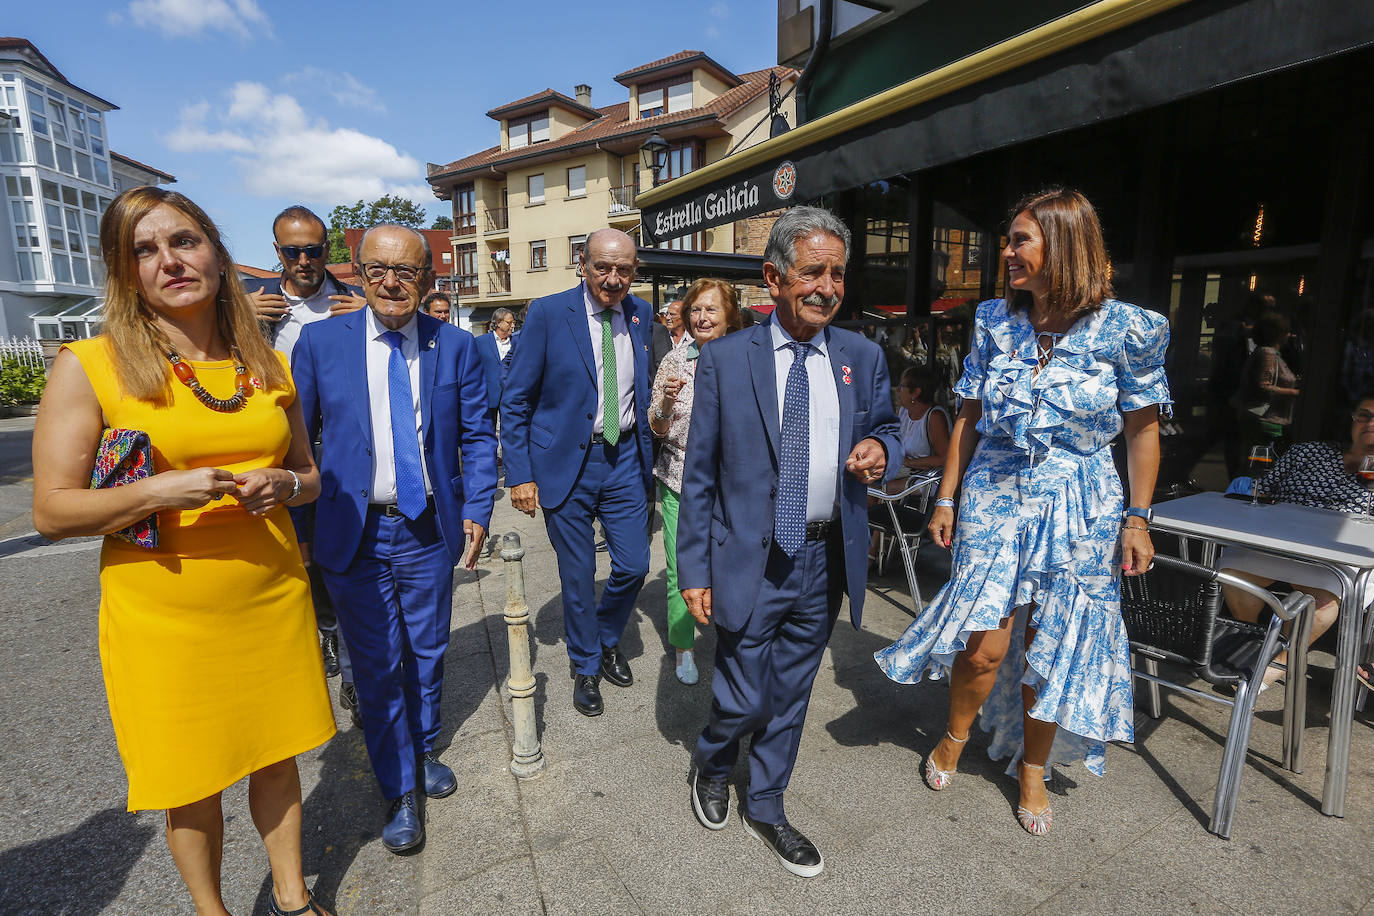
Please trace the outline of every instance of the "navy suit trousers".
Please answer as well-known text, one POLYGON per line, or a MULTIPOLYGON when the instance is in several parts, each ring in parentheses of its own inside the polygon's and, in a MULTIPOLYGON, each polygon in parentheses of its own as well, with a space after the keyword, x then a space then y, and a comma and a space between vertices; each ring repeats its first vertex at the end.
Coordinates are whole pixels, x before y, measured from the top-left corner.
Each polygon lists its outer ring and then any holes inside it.
POLYGON ((436 525, 434 512, 431 508, 414 521, 368 510, 358 552, 344 573, 323 572, 336 609, 339 627, 350 651, 358 703, 370 760, 384 796, 390 800, 416 788, 416 757, 433 749, 440 729, 440 706, 445 654, 449 643, 452 601, 453 563, 436 525))
POLYGON ((782 801, 796 758, 814 679, 837 616, 844 588, 842 537, 837 524, 826 540, 805 542, 793 558, 788 558, 775 544, 771 545, 757 604, 745 627, 735 632, 718 626, 711 716, 697 743, 696 762, 702 778, 727 778, 738 759, 740 739, 751 735, 749 786, 744 808, 751 818, 768 824, 786 821, 782 801))
POLYGON ((558 560, 564 620, 569 656, 578 674, 599 674, 602 649, 618 645, 648 571, 647 500, 634 432, 625 432, 616 446, 593 442, 584 468, 567 499, 556 509, 544 509, 546 527, 558 560), (601 519, 610 553, 611 571, 598 604, 595 600, 596 557, 593 527, 594 516, 601 519))

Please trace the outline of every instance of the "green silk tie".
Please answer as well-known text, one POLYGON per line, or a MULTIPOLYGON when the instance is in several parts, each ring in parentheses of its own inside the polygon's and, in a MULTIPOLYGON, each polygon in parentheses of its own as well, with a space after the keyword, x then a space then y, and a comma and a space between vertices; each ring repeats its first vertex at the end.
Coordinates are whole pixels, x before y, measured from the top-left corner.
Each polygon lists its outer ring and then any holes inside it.
POLYGON ((606 443, 613 445, 617 444, 620 432, 619 419, 619 392, 618 375, 611 320, 613 309, 606 308, 601 311, 600 316, 602 326, 601 347, 603 377, 602 381, 603 393, 603 437, 606 443))

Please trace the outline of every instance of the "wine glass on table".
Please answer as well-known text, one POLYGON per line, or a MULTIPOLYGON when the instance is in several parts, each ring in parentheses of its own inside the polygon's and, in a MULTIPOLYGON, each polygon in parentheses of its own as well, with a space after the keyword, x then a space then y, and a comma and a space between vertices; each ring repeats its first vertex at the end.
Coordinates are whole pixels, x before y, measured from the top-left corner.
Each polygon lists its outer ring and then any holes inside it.
POLYGON ((1251 506, 1258 506, 1259 482, 1271 469, 1275 459, 1274 449, 1268 445, 1259 445, 1252 448, 1249 455, 1249 470, 1252 480, 1252 495, 1251 506))
POLYGON ((1367 455, 1362 458, 1361 463, 1356 473, 1359 480, 1368 492, 1366 510, 1364 514, 1357 516, 1357 521, 1368 524, 1374 524, 1374 455, 1367 455))

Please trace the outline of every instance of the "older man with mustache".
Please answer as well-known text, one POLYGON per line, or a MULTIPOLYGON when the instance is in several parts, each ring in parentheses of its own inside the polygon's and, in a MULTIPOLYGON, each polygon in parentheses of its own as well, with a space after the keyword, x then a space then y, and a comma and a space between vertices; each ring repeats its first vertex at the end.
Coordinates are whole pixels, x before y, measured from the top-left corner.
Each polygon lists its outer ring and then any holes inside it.
POLYGON ((628 292, 638 266, 635 242, 626 233, 603 228, 589 235, 581 257, 582 284, 565 292, 536 300, 529 305, 519 344, 515 349, 500 406, 501 441, 512 505, 532 516, 541 508, 558 561, 565 628, 574 684, 573 705, 583 716, 598 716, 603 710, 600 680, 628 688, 634 678, 619 643, 649 567, 647 512, 653 480, 648 416, 651 306, 628 292), (611 571, 599 601, 595 601, 596 552, 592 520, 600 519, 610 551, 611 571))
POLYGON ((825 865, 820 851, 787 820, 782 801, 796 759, 811 688, 845 594, 854 626, 860 626, 867 567, 866 489, 900 467, 902 451, 882 350, 858 333, 828 327, 843 299, 850 230, 827 210, 798 206, 777 219, 765 249, 764 279, 777 306, 769 322, 712 342, 699 356, 678 524, 678 579, 688 608, 699 623, 715 622, 717 639, 712 710, 696 747, 690 799, 698 820, 710 830, 725 828, 729 810, 728 782, 743 738, 750 738, 748 791, 740 815, 747 831, 767 844, 787 871, 804 878, 818 875, 825 865))

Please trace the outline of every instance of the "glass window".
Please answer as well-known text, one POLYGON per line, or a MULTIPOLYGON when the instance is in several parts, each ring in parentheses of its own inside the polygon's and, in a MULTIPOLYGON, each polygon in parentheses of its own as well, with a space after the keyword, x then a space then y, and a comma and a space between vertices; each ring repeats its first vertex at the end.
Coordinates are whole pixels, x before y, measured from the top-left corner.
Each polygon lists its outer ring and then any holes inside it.
POLYGON ((56 168, 51 141, 45 138, 39 137, 34 137, 34 143, 35 157, 38 164, 48 168, 56 168))
POLYGON ((92 284, 96 286, 103 286, 105 278, 105 273, 103 261, 99 259, 95 259, 91 261, 92 284))
POLYGON ((46 115, 46 105, 42 96, 30 90, 27 94, 29 108, 30 124, 35 133, 47 135, 48 129, 46 115))
POLYGON ((79 206, 79 196, 78 192, 75 188, 61 184, 62 199, 64 203, 74 206, 79 206))
POLYGON ((543 203, 545 199, 545 176, 542 173, 529 176, 528 181, 528 187, 529 203, 543 203))
POLYGON ((586 234, 574 236, 569 238, 569 266, 577 267, 586 245, 586 234))
POLYGON ((577 166, 567 169, 568 197, 574 197, 585 196, 586 190, 586 170, 585 166, 577 166))
POLYGON ((96 158, 94 162, 95 176, 96 182, 104 186, 110 186, 110 177, 108 163, 102 158, 96 158))
POLYGON ((48 180, 41 180, 41 187, 42 195, 45 200, 59 201, 61 198, 58 183, 48 180))
POLYGON ((22 140, 11 131, 0 129, 0 162, 18 163, 22 161, 18 152, 22 149, 22 140))
POLYGON ((59 143, 56 147, 57 161, 59 170, 65 173, 71 174, 75 174, 75 169, 72 152, 70 148, 59 143))
POLYGON ((547 248, 545 240, 539 240, 530 242, 531 260, 531 269, 547 268, 547 248))
POLYGON ((81 194, 81 206, 86 210, 94 212, 97 208, 95 195, 89 192, 83 191, 81 194))
POLYGON ((84 285, 90 285, 90 275, 86 259, 73 256, 72 265, 74 277, 74 282, 84 285))
POLYGON ((15 176, 6 176, 5 179, 6 189, 10 197, 16 197, 20 196, 17 180, 15 176))
POLYGON ((66 255, 54 253, 52 257, 54 274, 54 278, 56 282, 67 283, 72 283, 72 277, 70 267, 70 261, 66 255))
POLYGON ((51 125, 52 135, 54 139, 64 142, 68 142, 68 136, 66 123, 65 110, 60 104, 52 106, 51 116, 51 125))
POLYGON ((664 92, 662 88, 649 90, 641 89, 638 95, 639 118, 648 118, 665 113, 664 92))
POLYGON ((515 148, 523 147, 535 143, 548 141, 550 137, 549 115, 545 112, 537 115, 515 119, 508 122, 509 140, 509 148, 515 148))
POLYGON ((667 163, 660 180, 667 180, 679 177, 692 171, 700 165, 699 158, 697 154, 697 144, 694 140, 683 144, 671 146, 667 155, 667 163))
POLYGON ((89 181, 94 181, 94 176, 91 159, 88 153, 78 152, 75 154, 76 164, 76 172, 78 176, 89 181))
POLYGON ((475 230, 475 194, 473 185, 468 185, 455 189, 453 197, 454 224, 456 233, 466 234, 475 230))
MULTIPOLYGON (((85 212, 84 217, 85 229, 89 234, 98 235, 98 219, 93 212, 85 212)), ((94 208, 94 201, 92 201, 92 211, 94 208)))
POLYGON ((686 110, 692 107, 693 92, 691 82, 687 81, 669 87, 668 91, 667 110, 670 113, 686 110))

